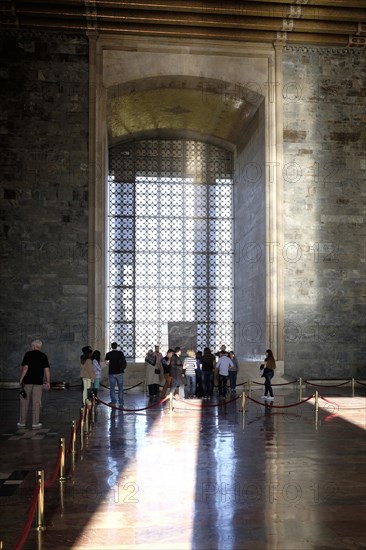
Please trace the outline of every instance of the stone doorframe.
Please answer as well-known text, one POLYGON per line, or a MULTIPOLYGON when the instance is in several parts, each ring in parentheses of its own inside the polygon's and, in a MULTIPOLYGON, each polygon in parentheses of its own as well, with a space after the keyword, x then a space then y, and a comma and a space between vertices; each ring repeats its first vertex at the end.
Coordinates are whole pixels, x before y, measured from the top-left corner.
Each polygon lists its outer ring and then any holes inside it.
MULTIPOLYGON (((89 35, 89 201, 88 286, 88 340, 94 349, 109 349, 106 331, 107 321, 106 298, 106 187, 108 167, 107 102, 107 87, 116 78, 108 56, 120 52, 121 58, 126 60, 131 53, 152 56, 156 53, 196 56, 197 60, 207 56, 214 56, 215 78, 219 74, 223 80, 230 80, 230 65, 227 61, 228 56, 234 64, 242 63, 250 73, 250 81, 260 83, 265 102, 265 127, 266 173, 265 181, 266 191, 266 243, 279 243, 274 247, 266 245, 266 345, 274 350, 276 358, 282 362, 284 355, 284 300, 283 267, 280 256, 276 252, 283 240, 283 190, 282 179, 283 157, 283 102, 282 53, 284 44, 280 41, 270 45, 211 40, 192 40, 109 35, 91 31, 89 35)), ((134 70, 126 64, 126 72, 134 70)), ((125 78, 130 79, 129 73, 125 78)))

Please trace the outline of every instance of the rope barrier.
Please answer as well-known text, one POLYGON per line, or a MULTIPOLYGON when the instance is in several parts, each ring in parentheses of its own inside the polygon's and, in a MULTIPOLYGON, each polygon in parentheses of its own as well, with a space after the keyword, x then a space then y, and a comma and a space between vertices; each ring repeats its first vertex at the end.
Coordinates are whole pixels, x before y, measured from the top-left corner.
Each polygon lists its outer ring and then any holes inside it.
POLYGON ((44 487, 46 489, 50 488, 53 484, 56 479, 60 468, 62 451, 62 447, 60 446, 59 448, 57 460, 56 465, 54 469, 53 473, 49 481, 45 482, 44 487))
POLYGON ((355 382, 363 386, 366 386, 366 383, 364 383, 358 380, 354 380, 357 381, 355 382))
MULTIPOLYGON (((143 381, 142 381, 138 383, 133 386, 132 386, 128 388, 124 388, 123 392, 128 391, 137 387, 143 384, 143 381)), ((101 383, 100 386, 104 387, 106 389, 110 390, 110 387, 105 385, 101 383)))
MULTIPOLYGON (((298 379, 296 380, 284 383, 270 384, 273 386, 284 386, 296 383, 298 383, 299 380, 298 379)), ((259 385, 263 385, 263 383, 261 382, 252 381, 253 384, 259 385)))
POLYGON ((139 412, 150 409, 157 406, 162 404, 167 401, 169 398, 168 396, 163 399, 153 404, 149 405, 146 407, 135 409, 129 409, 122 407, 117 407, 113 405, 110 405, 107 403, 98 398, 97 397, 98 402, 99 402, 114 410, 119 410, 125 412, 139 412))
POLYGON ((37 506, 38 498, 40 491, 39 485, 37 485, 34 490, 34 491, 27 519, 20 537, 15 545, 14 550, 20 550, 23 546, 28 536, 35 514, 37 506))
MULTIPOLYGON (((273 405, 273 402, 271 402, 271 407, 276 408, 289 408, 300 405, 307 402, 308 401, 313 398, 314 398, 314 395, 311 396, 303 400, 292 404, 285 405, 279 406, 281 405, 273 405)), ((268 403, 264 403, 252 398, 248 396, 246 396, 247 399, 263 406, 268 406, 268 403)))
POLYGON ((303 382, 309 385, 317 387, 330 388, 335 387, 339 387, 347 384, 353 380, 348 380, 339 384, 331 385, 325 385, 312 383, 306 380, 303 380, 303 382))
POLYGON ((210 404, 203 404, 193 403, 189 401, 185 400, 178 400, 178 401, 191 406, 195 407, 199 407, 200 409, 213 407, 217 407, 225 405, 234 402, 242 397, 240 395, 227 401, 222 401, 218 403, 210 404))

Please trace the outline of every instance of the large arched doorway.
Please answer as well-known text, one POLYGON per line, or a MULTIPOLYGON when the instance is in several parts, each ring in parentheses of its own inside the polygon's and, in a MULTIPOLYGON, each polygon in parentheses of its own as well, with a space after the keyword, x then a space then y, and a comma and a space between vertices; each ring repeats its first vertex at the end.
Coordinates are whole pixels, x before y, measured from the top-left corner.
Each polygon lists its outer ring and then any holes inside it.
MULTIPOLYGON (((92 334, 90 339, 102 347, 108 347, 109 302, 107 298, 107 194, 110 163, 109 154, 117 147, 126 147, 128 143, 152 140, 178 140, 207 143, 232 154, 232 189, 233 195, 232 228, 233 258, 232 341, 241 362, 257 361, 266 344, 273 348, 279 360, 283 355, 283 312, 282 267, 273 253, 275 243, 281 242, 281 187, 278 175, 282 161, 281 75, 280 66, 281 46, 258 46, 198 41, 194 44, 183 41, 155 40, 127 37, 91 36, 91 66, 94 70, 91 75, 90 103, 91 107, 91 190, 90 241, 94 243, 99 256, 90 268, 89 323, 92 334)), ((227 337, 222 332, 215 341, 206 342, 215 346, 227 337)), ((140 355, 131 348, 131 357, 140 355)), ((178 178, 186 178, 185 174, 179 173, 178 178)))

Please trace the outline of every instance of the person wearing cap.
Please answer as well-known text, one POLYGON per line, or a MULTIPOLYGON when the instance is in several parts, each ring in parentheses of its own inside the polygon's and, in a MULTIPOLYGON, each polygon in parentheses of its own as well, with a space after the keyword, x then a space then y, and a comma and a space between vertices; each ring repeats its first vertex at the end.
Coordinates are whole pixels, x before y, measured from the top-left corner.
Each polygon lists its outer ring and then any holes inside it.
POLYGON ((42 392, 43 387, 48 391, 50 388, 50 368, 47 356, 41 351, 42 343, 40 339, 35 339, 31 345, 32 350, 25 353, 22 363, 22 368, 19 383, 22 387, 20 394, 20 418, 17 424, 18 428, 25 428, 27 416, 30 401, 32 398, 32 429, 39 429, 43 426, 39 421, 42 392), (45 385, 44 378, 46 379, 45 385))
POLYGON ((118 388, 118 401, 120 406, 123 405, 123 391, 124 373, 126 366, 126 360, 124 355, 122 351, 117 350, 118 345, 115 341, 111 345, 111 350, 106 355, 105 359, 108 366, 109 372, 110 398, 111 400, 109 404, 112 405, 116 405, 116 400, 115 389, 116 383, 118 388))
POLYGON ((95 373, 93 367, 91 358, 92 356, 92 350, 90 346, 86 346, 82 348, 82 354, 80 360, 80 378, 82 379, 83 389, 83 394, 82 399, 84 406, 88 398, 88 391, 91 387, 95 377, 95 373))

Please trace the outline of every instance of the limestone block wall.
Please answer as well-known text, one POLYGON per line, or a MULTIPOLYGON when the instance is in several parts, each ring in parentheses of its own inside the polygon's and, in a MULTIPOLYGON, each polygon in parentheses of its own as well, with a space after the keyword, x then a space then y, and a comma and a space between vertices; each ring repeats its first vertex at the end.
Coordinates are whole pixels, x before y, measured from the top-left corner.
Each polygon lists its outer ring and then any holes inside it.
POLYGON ((263 357, 266 341, 266 211, 265 184, 265 141, 264 108, 263 103, 250 123, 244 144, 235 161, 234 194, 234 245, 235 249, 234 278, 235 283, 234 290, 235 352, 240 361, 250 361, 263 357))
POLYGON ((307 377, 360 377, 366 373, 366 335, 365 331, 366 311, 365 219, 366 175, 365 147, 366 143, 366 73, 365 52, 342 49, 297 47, 287 47, 284 51, 284 158, 283 174, 284 194, 284 243, 278 248, 285 266, 285 370, 288 375, 307 377))
POLYGON ((79 376, 78 357, 87 337, 88 175, 88 37, 67 34, 2 32, 0 43, 0 97, 1 109, 0 132, 1 139, 0 216, 1 283, 0 288, 1 313, 0 320, 0 381, 12 381, 18 379, 21 359, 34 337, 40 337, 51 362, 54 380, 73 380, 79 376))

